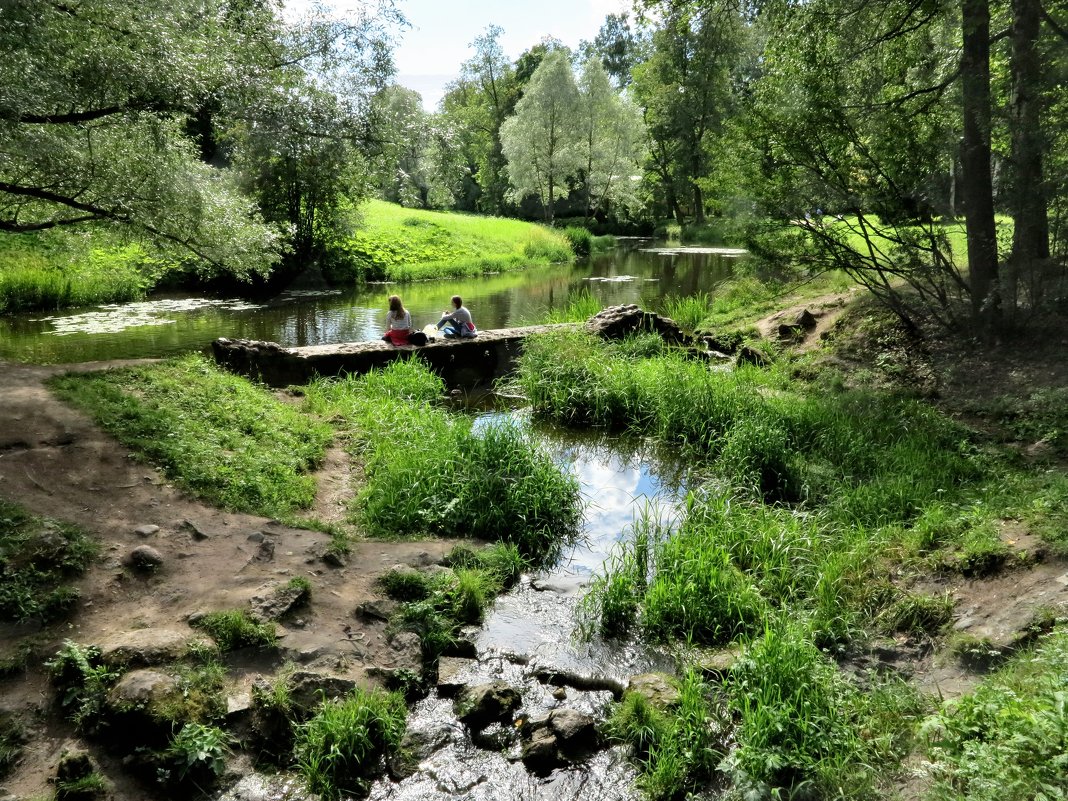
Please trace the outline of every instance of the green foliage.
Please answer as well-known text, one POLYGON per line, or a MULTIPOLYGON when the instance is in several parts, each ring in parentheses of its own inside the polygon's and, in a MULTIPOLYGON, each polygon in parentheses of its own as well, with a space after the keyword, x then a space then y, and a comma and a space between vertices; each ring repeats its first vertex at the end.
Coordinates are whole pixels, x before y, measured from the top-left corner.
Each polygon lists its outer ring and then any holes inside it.
POLYGON ((69 612, 79 597, 77 590, 66 583, 84 572, 98 552, 98 544, 75 526, 57 523, 32 516, 15 504, 0 499, 0 614, 6 619, 21 622, 36 616, 46 621, 53 620, 69 612))
POLYGON ((733 670, 728 683, 731 710, 738 716, 737 746, 723 766, 740 791, 817 797, 878 798, 878 780, 888 766, 902 759, 910 750, 913 721, 923 707, 918 695, 902 684, 881 685, 867 695, 848 683, 834 664, 816 648, 799 625, 781 625, 768 629, 733 670))
POLYGON ((566 307, 559 309, 551 309, 545 316, 544 323, 551 324, 574 322, 583 322, 600 312, 603 308, 601 302, 593 296, 589 289, 584 289, 579 292, 569 294, 566 307))
POLYGON ((669 709, 658 709, 639 693, 627 693, 620 704, 615 706, 606 725, 606 733, 612 739, 632 746, 641 772, 639 784, 652 801, 666 801, 683 797, 707 785, 717 774, 718 767, 727 751, 730 721, 723 715, 721 699, 715 697, 711 687, 703 682, 697 673, 690 671, 680 684, 678 704, 669 709))
POLYGON ((359 795, 366 790, 366 782, 378 770, 381 757, 398 747, 405 728, 406 710, 403 698, 399 694, 357 689, 345 698, 325 701, 314 716, 298 729, 296 748, 297 764, 311 791, 330 801, 348 795, 359 795))
POLYGON ((427 574, 414 569, 397 570, 393 569, 382 575, 377 581, 390 598, 403 601, 416 601, 425 599, 433 592, 434 580, 427 574))
POLYGON ((85 646, 67 639, 53 659, 45 663, 55 687, 60 695, 59 702, 67 717, 80 732, 94 733, 100 725, 99 717, 104 705, 108 690, 119 678, 121 673, 103 664, 100 658, 100 650, 94 646, 85 646))
POLYGON ((922 726, 932 775, 936 780, 930 796, 941 801, 971 800, 976 801, 1021 801, 1039 798, 1059 798, 1068 794, 1068 771, 1065 764, 1065 744, 1068 733, 1066 705, 1068 690, 1068 631, 1062 628, 1041 639, 1033 652, 1023 653, 985 681, 971 694, 946 703, 942 711, 922 726))
POLYGON ((679 297, 667 297, 663 304, 663 312, 677 323, 682 329, 692 332, 700 328, 702 324, 709 315, 713 307, 714 298, 706 293, 679 297))
POLYGON ((212 778, 219 778, 225 770, 225 761, 233 741, 232 737, 223 730, 215 726, 191 722, 185 724, 172 739, 163 755, 164 764, 168 766, 161 770, 160 781, 169 781, 173 772, 178 780, 212 778))
POLYGON ((407 209, 380 201, 368 201, 359 208, 360 227, 348 240, 337 244, 336 262, 327 269, 328 278, 337 283, 365 280, 413 281, 431 278, 455 278, 522 269, 532 265, 572 261, 573 255, 563 235, 538 225, 509 219, 407 209))
POLYGON ((563 234, 575 255, 581 257, 590 255, 592 248, 592 234, 585 228, 574 226, 570 226, 564 229, 563 234))
POLYGON ((351 430, 350 440, 365 463, 368 479, 358 498, 358 518, 370 532, 380 534, 430 533, 437 535, 492 540, 502 537, 517 545, 522 555, 544 555, 573 534, 580 518, 580 503, 575 479, 563 473, 526 433, 506 421, 473 432, 470 420, 451 415, 431 405, 442 393, 441 382, 416 360, 396 363, 362 377, 318 382, 307 389, 308 404, 314 412, 339 420, 351 430))
POLYGON ((172 479, 202 498, 231 509, 281 517, 314 501, 315 480, 307 473, 320 462, 331 435, 330 428, 271 396, 268 390, 218 368, 203 356, 192 355, 150 366, 88 374, 69 374, 55 378, 49 386, 61 397, 88 411, 102 426, 145 459, 158 463, 172 479))
POLYGON ((879 621, 887 633, 902 632, 910 634, 937 634, 952 621, 955 602, 949 593, 939 596, 920 594, 905 594, 880 613, 879 621))
POLYGON ((104 797, 109 788, 107 781, 101 774, 93 772, 86 775, 69 779, 57 779, 55 783, 55 801, 90 801, 97 798, 104 797))
POLYGON ((35 234, 7 235, 0 239, 0 312, 14 312, 26 310, 48 310, 92 304, 126 302, 140 299, 166 271, 176 269, 176 264, 158 255, 153 255, 145 244, 123 242, 104 229, 86 230, 82 236, 53 231, 35 234))
POLYGON ((27 740, 25 730, 22 724, 16 716, 10 712, 4 710, 0 715, 0 778, 4 778, 17 762, 23 750, 27 740))
POLYGON ((270 622, 259 622, 252 619, 244 609, 226 611, 212 612, 199 617, 191 624, 207 633, 218 645, 221 650, 226 651, 247 646, 262 648, 270 648, 275 645, 277 638, 274 624, 270 622))

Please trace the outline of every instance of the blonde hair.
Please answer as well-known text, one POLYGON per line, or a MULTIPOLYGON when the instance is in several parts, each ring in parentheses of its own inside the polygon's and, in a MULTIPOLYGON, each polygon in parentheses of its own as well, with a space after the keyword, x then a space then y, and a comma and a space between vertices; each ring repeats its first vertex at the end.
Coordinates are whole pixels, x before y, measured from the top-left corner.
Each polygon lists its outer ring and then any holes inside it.
POLYGON ((391 295, 388 299, 389 308, 396 318, 404 315, 405 311, 401 299, 398 295, 391 295))

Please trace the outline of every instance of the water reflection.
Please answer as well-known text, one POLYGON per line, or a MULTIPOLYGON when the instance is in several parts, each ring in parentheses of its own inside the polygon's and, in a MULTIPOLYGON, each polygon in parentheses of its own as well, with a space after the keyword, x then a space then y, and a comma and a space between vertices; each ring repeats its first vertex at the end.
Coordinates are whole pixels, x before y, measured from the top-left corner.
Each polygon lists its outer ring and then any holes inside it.
MULTIPOLYGON (((643 440, 609 439, 546 427, 533 427, 540 442, 578 478, 586 507, 582 540, 564 560, 522 581, 519 587, 498 599, 476 637, 479 657, 465 668, 464 679, 472 685, 500 678, 522 691, 524 715, 536 716, 562 706, 602 718, 612 697, 609 692, 568 689, 563 699, 534 677, 539 669, 622 678, 653 669, 672 669, 672 657, 636 641, 621 643, 582 640, 575 635, 576 608, 594 572, 601 567, 643 506, 650 503, 666 522, 672 520, 684 498, 687 475, 685 465, 643 440)), ((427 741, 437 741, 443 745, 421 763, 416 773, 401 782, 379 781, 373 786, 370 799, 402 801, 462 799, 603 799, 629 801, 642 798, 634 785, 635 775, 623 749, 606 749, 579 766, 556 770, 544 779, 530 774, 520 762, 518 741, 499 749, 480 749, 454 717, 451 700, 432 694, 412 709, 407 728, 427 741)), ((523 414, 493 413, 476 418, 475 428, 510 422, 531 425, 523 414)))
POLYGON ((629 240, 611 252, 576 263, 468 279, 364 286, 346 290, 293 290, 263 303, 249 303, 236 299, 213 299, 179 294, 159 295, 146 302, 59 312, 8 315, 0 318, 0 359, 44 363, 61 363, 118 358, 158 357, 196 350, 206 350, 214 338, 223 337, 274 341, 289 347, 375 339, 383 328, 388 294, 399 292, 418 327, 437 321, 453 293, 461 295, 482 329, 528 324, 542 319, 548 311, 565 307, 575 293, 588 291, 603 305, 634 303, 658 312, 667 297, 709 293, 730 274, 732 258, 704 249, 684 249, 663 253, 641 248, 647 243, 629 240))

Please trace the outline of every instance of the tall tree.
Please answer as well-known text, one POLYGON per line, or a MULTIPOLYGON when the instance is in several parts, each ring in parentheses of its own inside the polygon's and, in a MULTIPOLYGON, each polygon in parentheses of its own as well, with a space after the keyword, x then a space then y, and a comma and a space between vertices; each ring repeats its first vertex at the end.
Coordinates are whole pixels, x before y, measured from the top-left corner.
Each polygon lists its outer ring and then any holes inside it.
POLYGON ((989 0, 961 0, 962 44, 961 64, 963 131, 961 150, 962 172, 962 199, 965 211, 971 299, 974 319, 989 335, 998 326, 1000 315, 1000 297, 998 283, 998 261, 991 168, 990 33, 989 0))
POLYGON ((578 140, 579 96, 567 51, 559 49, 548 53, 534 72, 525 93, 516 106, 515 115, 506 120, 501 129, 501 140, 511 182, 519 196, 536 195, 542 200, 546 221, 553 222, 555 198, 568 176, 573 175, 579 165, 576 148, 578 140))
POLYGON ((599 59, 591 58, 584 65, 578 85, 580 95, 578 156, 580 173, 587 214, 606 211, 610 206, 625 207, 637 205, 635 179, 640 171, 639 163, 642 157, 645 134, 640 111, 628 100, 615 92, 599 59))

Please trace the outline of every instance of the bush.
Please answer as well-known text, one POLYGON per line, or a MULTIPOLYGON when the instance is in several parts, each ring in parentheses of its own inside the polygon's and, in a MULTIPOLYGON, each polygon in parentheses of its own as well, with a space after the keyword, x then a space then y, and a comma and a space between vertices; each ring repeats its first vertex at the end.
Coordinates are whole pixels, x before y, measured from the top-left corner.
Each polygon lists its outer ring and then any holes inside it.
POLYGON ((298 728, 296 746, 297 765, 307 782, 310 790, 326 799, 338 799, 345 795, 363 795, 367 780, 379 770, 381 757, 398 747, 405 729, 406 709, 403 698, 396 693, 368 692, 357 688, 345 699, 325 701, 314 717, 298 728))
POLYGON ((170 781, 172 774, 179 781, 191 780, 200 784, 220 777, 225 769, 225 760, 230 751, 232 739, 226 732, 215 726, 191 722, 184 725, 174 737, 163 755, 163 764, 167 767, 161 768, 160 781, 170 781))
POLYGON ((101 662, 99 649, 94 646, 85 646, 67 639, 53 659, 45 665, 60 696, 60 704, 68 718, 80 732, 91 733, 97 731, 101 722, 99 718, 104 706, 108 690, 120 677, 121 673, 108 667, 101 662))
POLYGON ((590 255, 592 248, 592 244, 593 238, 590 232, 585 228, 576 226, 570 226, 564 229, 563 234, 572 250, 575 256, 582 257, 590 255))

